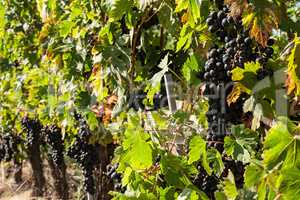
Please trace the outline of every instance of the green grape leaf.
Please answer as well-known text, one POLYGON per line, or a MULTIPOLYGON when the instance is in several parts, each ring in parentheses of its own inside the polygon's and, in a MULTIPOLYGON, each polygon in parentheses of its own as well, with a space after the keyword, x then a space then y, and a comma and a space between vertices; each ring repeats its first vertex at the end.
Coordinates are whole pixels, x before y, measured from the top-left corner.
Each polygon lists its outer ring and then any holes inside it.
POLYGON ((130 115, 128 124, 129 123, 128 127, 125 132, 125 139, 122 144, 125 151, 125 154, 123 158, 123 162, 128 163, 132 168, 136 170, 140 170, 149 168, 152 164, 152 150, 150 142, 148 142, 150 136, 146 133, 144 131, 140 126, 139 124, 139 120, 137 116, 131 116, 130 115))
POLYGON ((228 174, 228 175, 225 179, 223 183, 224 185, 223 189, 225 194, 228 199, 229 200, 235 200, 238 195, 238 192, 236 187, 235 182, 234 176, 230 170, 228 174))
POLYGON ((163 118, 162 114, 161 116, 159 112, 151 112, 151 115, 155 123, 157 129, 160 130, 166 130, 168 127, 168 123, 167 119, 163 118))
POLYGON ((281 174, 279 180, 279 191, 284 199, 288 200, 289 199, 300 199, 300 169, 298 168, 287 168, 283 170, 282 169, 281 174))
POLYGON ((113 22, 121 19, 123 15, 129 12, 134 5, 135 1, 129 0, 113 0, 111 1, 110 2, 109 20, 111 22, 113 22))
POLYGON ((219 191, 215 192, 214 196, 215 194, 215 199, 218 200, 227 200, 226 196, 224 192, 220 192, 219 191))
POLYGON ((176 4, 176 7, 175 12, 180 12, 188 8, 189 4, 190 3, 186 0, 180 0, 176 1, 177 6, 176 4))
POLYGON ((263 181, 259 183, 257 191, 258 194, 256 195, 258 196, 257 199, 260 200, 265 200, 265 199, 267 192, 267 185, 265 180, 263 180, 263 181))
POLYGON ((226 152, 227 155, 231 156, 236 160, 238 160, 244 163, 249 163, 253 154, 254 157, 255 153, 255 148, 257 144, 258 138, 257 134, 249 129, 247 129, 242 125, 236 125, 238 126, 233 126, 231 131, 232 135, 230 136, 226 136, 224 140, 224 148, 226 152))
POLYGON ((200 71, 200 67, 195 54, 193 54, 188 58, 187 59, 182 68, 182 72, 183 76, 187 82, 191 83, 192 82, 198 83, 200 81, 195 81, 199 79, 194 76, 195 72, 199 72, 200 71))
MULTIPOLYGON (((201 16, 207 16, 208 12, 208 6, 209 6, 207 1, 199 0, 179 0, 177 1, 176 2, 177 6, 176 4, 175 12, 178 12, 185 11, 185 16, 189 25, 192 27, 193 27, 198 23, 201 18, 201 16)), ((185 22, 187 21, 183 20, 181 21, 185 22)))
POLYGON ((277 165, 281 162, 283 162, 282 166, 283 168, 288 167, 293 167, 295 166, 300 167, 300 157, 298 153, 300 150, 300 146, 299 135, 294 135, 289 132, 288 124, 285 124, 281 121, 280 121, 270 129, 266 137, 264 144, 264 149, 263 158, 265 166, 270 169, 277 165))
POLYGON ((159 200, 167 200, 172 199, 174 198, 175 188, 172 186, 168 186, 170 187, 163 188, 159 188, 159 200))
POLYGON ((1 3, 0 4, 0 38, 2 38, 4 36, 5 32, 5 26, 6 22, 5 15, 6 10, 4 5, 1 3))
POLYGON ((239 81, 245 78, 246 78, 247 73, 249 74, 253 73, 251 74, 256 74, 256 71, 261 68, 260 64, 257 62, 247 62, 246 64, 245 62, 244 68, 237 67, 235 68, 231 71, 232 73, 232 80, 235 81, 239 81))
POLYGON ((162 69, 162 70, 156 73, 149 81, 145 89, 146 92, 147 90, 147 97, 150 101, 151 104, 153 104, 153 99, 154 95, 160 91, 160 89, 161 81, 163 77, 168 71, 168 66, 170 63, 168 57, 169 55, 167 54, 162 60, 159 64, 158 67, 162 69))
POLYGON ((262 167, 252 163, 253 164, 248 165, 245 170, 244 176, 245 182, 245 186, 249 188, 254 186, 258 184, 263 178, 264 174, 264 169, 262 167))
POLYGON ((97 117, 95 113, 91 111, 88 111, 87 114, 87 121, 89 126, 92 131, 94 131, 98 129, 99 131, 99 123, 97 119, 97 117))
POLYGON ((212 171, 210 167, 207 159, 206 144, 205 140, 203 140, 200 136, 196 135, 194 136, 193 136, 189 144, 189 158, 188 163, 191 164, 194 162, 199 160, 200 159, 202 165, 208 174, 211 175, 212 171))
POLYGON ((197 23, 199 18, 201 17, 200 14, 200 7, 202 0, 189 0, 191 13, 193 17, 194 22, 197 23))
POLYGON ((75 1, 73 1, 70 6, 71 12, 70 14, 70 18, 72 21, 76 19, 76 18, 81 16, 82 14, 82 10, 80 6, 80 3, 75 1))
POLYGON ((133 172, 132 168, 128 167, 127 166, 123 174, 122 181, 122 185, 126 185, 129 184, 132 176, 133 172))
POLYGON ((196 191, 193 191, 193 190, 189 188, 185 188, 179 195, 177 199, 178 200, 198 200, 199 198, 196 191))
POLYGON ((67 20, 60 22, 59 27, 59 32, 62 37, 66 37, 71 33, 72 29, 75 25, 75 23, 71 21, 67 20))
POLYGON ((209 162, 212 166, 212 168, 215 174, 220 175, 223 171, 225 167, 224 168, 224 164, 222 160, 222 155, 215 149, 208 149, 207 153, 207 157, 209 161, 209 162))
POLYGON ((186 186, 191 185, 191 182, 189 178, 192 175, 198 173, 197 169, 192 165, 188 165, 187 161, 183 158, 178 156, 170 155, 172 154, 166 154, 168 155, 163 155, 160 162, 161 166, 161 170, 168 184, 172 185, 178 188, 184 189, 186 186))
POLYGON ((180 37, 177 43, 176 50, 176 52, 180 51, 182 48, 187 49, 190 47, 192 35, 193 33, 191 32, 186 35, 182 35, 182 33, 180 33, 180 37))

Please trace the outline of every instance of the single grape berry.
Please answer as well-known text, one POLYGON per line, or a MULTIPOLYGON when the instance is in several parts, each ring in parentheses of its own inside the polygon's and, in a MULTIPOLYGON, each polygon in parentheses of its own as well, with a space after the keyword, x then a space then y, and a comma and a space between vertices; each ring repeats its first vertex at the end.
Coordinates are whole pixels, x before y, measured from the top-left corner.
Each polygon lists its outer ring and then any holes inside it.
POLYGON ((270 46, 274 45, 275 41, 274 39, 270 38, 269 40, 268 38, 267 45, 270 46))

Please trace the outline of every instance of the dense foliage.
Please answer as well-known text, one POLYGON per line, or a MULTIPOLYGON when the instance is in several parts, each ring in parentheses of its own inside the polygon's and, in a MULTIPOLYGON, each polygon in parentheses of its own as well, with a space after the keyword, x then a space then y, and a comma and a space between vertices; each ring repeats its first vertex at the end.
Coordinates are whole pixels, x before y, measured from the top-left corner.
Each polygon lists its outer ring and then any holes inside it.
POLYGON ((300 199, 300 158, 298 154, 300 147, 300 37, 300 0, 132 0, 0 0, 0 161, 13 164, 29 161, 33 173, 32 196, 44 196, 54 189, 56 199, 216 199, 300 199), (75 193, 68 182, 68 167, 80 171, 83 180, 75 187, 81 192, 75 193), (45 183, 43 160, 47 160, 54 181, 52 190, 45 183), (176 110, 170 109, 171 97, 176 99, 176 110), (174 82, 166 82, 166 75, 172 76, 174 82))

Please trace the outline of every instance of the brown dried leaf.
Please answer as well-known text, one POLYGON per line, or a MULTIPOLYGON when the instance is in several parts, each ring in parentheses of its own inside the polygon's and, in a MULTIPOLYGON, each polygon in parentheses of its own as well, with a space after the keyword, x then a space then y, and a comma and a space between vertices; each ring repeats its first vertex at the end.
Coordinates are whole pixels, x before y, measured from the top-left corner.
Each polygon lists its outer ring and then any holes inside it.
POLYGON ((231 92, 228 96, 227 99, 227 103, 229 106, 233 103, 235 103, 240 96, 242 92, 241 91, 240 86, 239 88, 237 83, 233 88, 231 92))
POLYGON ((240 83, 236 83, 233 88, 229 95, 227 97, 227 103, 229 107, 232 103, 235 103, 243 92, 247 92, 248 89, 240 83))
POLYGON ((228 5, 230 8, 230 15, 236 18, 241 16, 246 9, 247 9, 249 4, 248 4, 247 0, 225 0, 224 3, 228 5))
POLYGON ((93 105, 91 109, 91 111, 95 113, 97 117, 102 118, 104 115, 104 106, 102 105, 93 105))
POLYGON ((296 84, 293 78, 292 79, 292 75, 291 73, 293 72, 288 72, 287 74, 287 78, 285 82, 285 85, 287 89, 287 94, 290 95, 291 95, 294 90, 295 90, 296 86, 296 84))
POLYGON ((112 113, 112 109, 107 107, 105 107, 104 110, 104 115, 102 119, 102 120, 104 124, 108 124, 111 120, 112 113))
POLYGON ((101 118, 103 123, 106 124, 110 123, 112 118, 112 112, 114 107, 117 102, 118 98, 119 97, 115 95, 111 95, 106 99, 106 103, 100 105, 96 105, 92 106, 91 110, 95 113, 98 118, 101 118))
POLYGON ((181 17, 181 21, 184 25, 185 24, 188 22, 189 16, 188 12, 185 12, 181 17))
POLYGON ((108 97, 107 100, 107 105, 111 107, 112 106, 113 106, 117 103, 118 97, 116 95, 112 95, 108 97))
POLYGON ((250 35, 253 38, 260 44, 265 47, 267 46, 267 42, 270 35, 270 34, 274 28, 278 28, 279 24, 279 18, 278 16, 272 8, 264 8, 262 12, 261 10, 258 14, 255 10, 252 9, 248 11, 251 11, 247 14, 253 14, 254 16, 251 22, 249 23, 250 35))

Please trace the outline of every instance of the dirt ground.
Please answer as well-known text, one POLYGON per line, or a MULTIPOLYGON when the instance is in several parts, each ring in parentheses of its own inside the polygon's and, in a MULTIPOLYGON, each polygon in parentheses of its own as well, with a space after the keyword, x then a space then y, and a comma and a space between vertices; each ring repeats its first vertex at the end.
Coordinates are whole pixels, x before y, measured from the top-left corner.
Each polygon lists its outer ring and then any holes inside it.
MULTIPOLYGON (((15 184, 12 175, 8 175, 10 174, 7 169, 7 164, 0 164, 0 200, 43 200, 47 198, 34 198, 30 196, 31 192, 31 169, 28 163, 24 163, 26 164, 23 164, 22 173, 22 182, 19 184, 15 184)), ((50 197, 46 199, 52 199, 51 196, 51 189, 53 188, 50 183, 51 180, 50 171, 45 162, 44 167, 44 174, 47 182, 46 185, 48 197, 50 197)), ((78 187, 73 186, 78 184, 73 183, 77 182, 74 178, 78 180, 80 180, 80 176, 78 176, 73 172, 75 171, 69 169, 69 170, 68 174, 73 176, 68 176, 69 178, 73 178, 68 181, 73 184, 69 184, 70 190, 71 188, 70 194, 75 194, 78 187)))
POLYGON ((3 164, 1 164, 0 181, 0 200, 28 200, 33 199, 30 197, 31 191, 30 187, 31 183, 31 175, 29 166, 26 163, 23 167, 23 171, 22 169, 23 174, 22 178, 23 178, 22 182, 20 184, 16 185, 13 180, 13 179, 10 175, 9 177, 9 172, 7 172, 7 165, 3 164))

